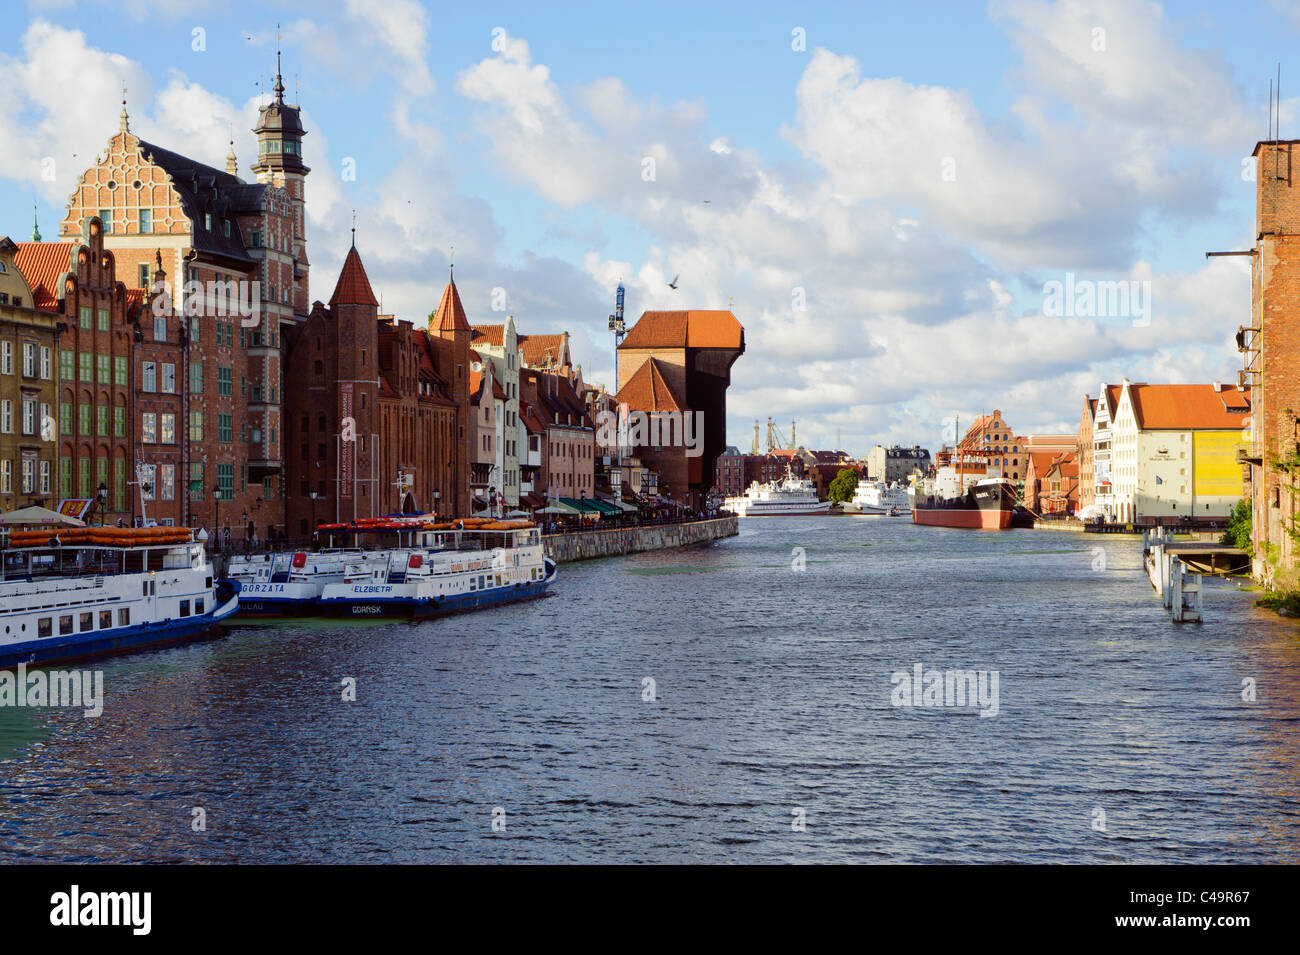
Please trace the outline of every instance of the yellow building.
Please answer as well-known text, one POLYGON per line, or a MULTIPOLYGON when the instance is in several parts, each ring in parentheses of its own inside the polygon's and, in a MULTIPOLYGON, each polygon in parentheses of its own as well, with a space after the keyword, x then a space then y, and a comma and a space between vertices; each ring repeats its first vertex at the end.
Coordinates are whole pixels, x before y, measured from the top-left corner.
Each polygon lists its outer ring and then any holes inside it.
POLYGON ((56 395, 55 365, 56 315, 35 308, 32 291, 14 260, 19 247, 7 237, 0 237, 0 510, 6 511, 34 504, 50 507, 57 505, 53 473, 57 456, 57 427, 53 412, 56 395))

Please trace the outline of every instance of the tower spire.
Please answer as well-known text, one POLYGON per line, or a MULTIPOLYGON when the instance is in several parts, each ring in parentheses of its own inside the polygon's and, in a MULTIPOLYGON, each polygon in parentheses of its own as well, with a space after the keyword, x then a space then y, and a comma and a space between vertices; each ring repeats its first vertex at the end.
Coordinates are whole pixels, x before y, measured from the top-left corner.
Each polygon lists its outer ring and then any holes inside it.
POLYGON ((122 92, 122 109, 120 115, 120 132, 125 133, 130 132, 126 98, 127 94, 127 86, 123 81, 122 92))
POLYGON ((37 205, 33 204, 33 225, 32 242, 38 242, 42 241, 38 226, 37 215, 37 205))
POLYGON ((282 35, 280 32, 280 24, 277 22, 277 61, 276 80, 274 88, 276 103, 283 106, 283 93, 285 88, 283 84, 281 73, 281 59, 280 42, 282 35))

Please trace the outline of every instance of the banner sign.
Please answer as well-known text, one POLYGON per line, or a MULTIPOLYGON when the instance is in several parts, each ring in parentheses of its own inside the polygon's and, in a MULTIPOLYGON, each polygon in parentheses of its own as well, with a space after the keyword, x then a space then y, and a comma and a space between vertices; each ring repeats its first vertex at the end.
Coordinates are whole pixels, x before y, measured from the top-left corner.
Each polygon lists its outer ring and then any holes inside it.
POLYGON ((342 433, 340 438, 339 459, 339 498, 343 500, 351 500, 353 496, 355 437, 355 424, 349 425, 353 417, 353 384, 349 382, 341 383, 341 400, 340 404, 342 433))

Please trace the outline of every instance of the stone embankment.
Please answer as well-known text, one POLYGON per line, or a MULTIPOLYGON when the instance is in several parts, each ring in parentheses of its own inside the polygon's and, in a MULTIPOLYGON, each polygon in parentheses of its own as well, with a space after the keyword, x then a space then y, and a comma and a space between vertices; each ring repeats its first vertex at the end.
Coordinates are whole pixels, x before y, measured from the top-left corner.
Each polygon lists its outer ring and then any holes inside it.
POLYGON ((561 563, 700 544, 738 535, 738 518, 733 516, 708 520, 656 525, 646 525, 542 536, 546 554, 561 563))

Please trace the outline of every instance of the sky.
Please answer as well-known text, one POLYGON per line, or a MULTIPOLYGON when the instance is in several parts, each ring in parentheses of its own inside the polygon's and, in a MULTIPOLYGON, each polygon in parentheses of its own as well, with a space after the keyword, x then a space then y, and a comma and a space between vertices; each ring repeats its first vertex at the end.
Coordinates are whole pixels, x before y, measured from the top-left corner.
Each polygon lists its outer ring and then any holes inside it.
POLYGON ((51 240, 78 178, 117 129, 124 84, 133 132, 222 169, 232 134, 243 177, 256 156, 252 125, 273 81, 278 36, 288 99, 303 107, 311 298, 329 300, 356 216, 357 245, 384 311, 420 323, 437 304, 453 253, 458 288, 472 324, 495 324, 512 314, 521 333, 569 332, 586 381, 614 384, 614 348, 606 323, 620 279, 626 284, 629 324, 646 309, 731 308, 745 329, 746 353, 734 364, 727 408, 729 442, 748 449, 756 420, 775 419, 785 437, 796 420, 799 444, 865 454, 875 443, 938 445, 951 424, 997 408, 1020 434, 1076 431, 1085 398, 1103 381, 1235 382, 1240 361, 1231 340, 1250 313, 1249 259, 1204 254, 1251 247, 1254 216, 1253 144, 1269 136, 1269 82, 1282 67, 1281 137, 1300 136, 1287 50, 1300 39, 1300 3, 1267 0, 1239 5, 1098 0, 895 3, 420 4, 417 0, 233 3, 221 8, 188 0, 48 0, 12 5, 0 42, 0 234, 29 239, 33 212, 51 240))

